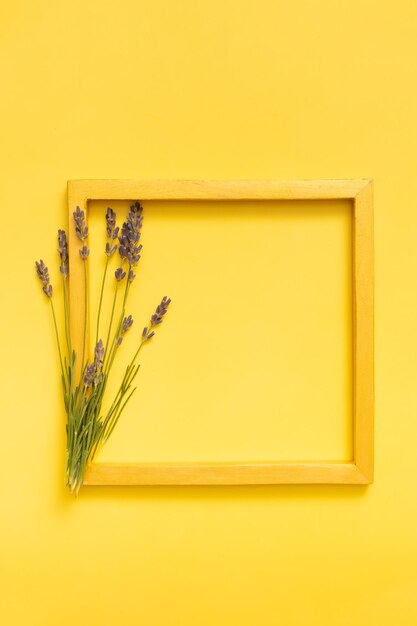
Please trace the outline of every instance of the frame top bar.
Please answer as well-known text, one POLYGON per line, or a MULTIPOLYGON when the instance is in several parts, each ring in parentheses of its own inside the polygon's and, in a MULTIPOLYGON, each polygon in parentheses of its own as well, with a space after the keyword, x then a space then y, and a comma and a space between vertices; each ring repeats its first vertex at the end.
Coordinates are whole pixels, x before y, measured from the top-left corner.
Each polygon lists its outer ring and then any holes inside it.
POLYGON ((354 198, 372 182, 367 179, 335 180, 234 180, 221 181, 211 180, 117 180, 107 179, 87 180, 68 180, 68 187, 69 195, 85 200, 130 200, 138 198, 142 200, 267 200, 304 199, 308 200, 321 199, 345 199, 354 198))

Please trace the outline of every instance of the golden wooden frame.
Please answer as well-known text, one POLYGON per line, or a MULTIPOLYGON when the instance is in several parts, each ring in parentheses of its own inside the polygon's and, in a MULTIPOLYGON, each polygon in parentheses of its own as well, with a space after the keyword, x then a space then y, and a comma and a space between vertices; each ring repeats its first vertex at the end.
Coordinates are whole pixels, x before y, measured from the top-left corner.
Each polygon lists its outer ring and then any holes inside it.
MULTIPOLYGON (((274 180, 242 181, 191 181, 79 180, 70 180, 68 184, 68 200, 70 220, 77 205, 87 213, 88 200, 284 200, 351 199, 353 207, 353 380, 354 409, 353 422, 353 458, 351 462, 221 462, 165 463, 91 463, 87 471, 85 485, 222 485, 253 484, 370 484, 373 480, 373 421, 374 403, 373 380, 373 230, 372 183, 368 180, 309 180, 287 181, 274 180)), ((78 256, 78 244, 75 239, 74 229, 70 228, 69 238, 70 250, 70 283, 71 325, 74 347, 82 346, 82 324, 75 312, 80 310, 79 303, 83 297, 82 264, 78 256)))

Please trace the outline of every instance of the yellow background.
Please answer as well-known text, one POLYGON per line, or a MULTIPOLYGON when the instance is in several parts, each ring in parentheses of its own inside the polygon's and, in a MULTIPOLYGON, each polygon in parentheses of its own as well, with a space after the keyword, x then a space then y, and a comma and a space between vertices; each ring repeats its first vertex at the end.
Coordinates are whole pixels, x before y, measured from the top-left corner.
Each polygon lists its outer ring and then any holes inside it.
MULTIPOLYGON (((1 413, 0 616, 5 624, 46 626, 58 624, 191 625, 410 626, 417 624, 417 550, 416 458, 417 296, 415 177, 417 134, 416 41, 417 7, 411 0, 393 3, 370 1, 278 1, 126 2, 7 2, 1 3, 1 169, 0 198, 2 235, 1 413), (310 486, 219 488, 179 488, 87 489, 74 501, 63 485, 64 423, 54 342, 48 311, 34 278, 33 261, 41 255, 53 266, 56 227, 66 224, 66 182, 67 178, 373 178, 375 182, 376 304, 376 473, 373 487, 310 486)), ((155 357, 175 341, 180 304, 173 305, 172 315, 149 351, 149 370, 155 357)), ((334 453, 346 453, 336 436, 331 443, 334 453)), ((149 235, 149 264, 157 236, 149 235)), ((340 222, 342 243, 349 226, 340 222)), ((113 445, 121 452, 128 437, 113 445)), ((299 250, 301 267, 307 251, 299 250)), ((319 243, 330 241, 324 230, 319 243)))

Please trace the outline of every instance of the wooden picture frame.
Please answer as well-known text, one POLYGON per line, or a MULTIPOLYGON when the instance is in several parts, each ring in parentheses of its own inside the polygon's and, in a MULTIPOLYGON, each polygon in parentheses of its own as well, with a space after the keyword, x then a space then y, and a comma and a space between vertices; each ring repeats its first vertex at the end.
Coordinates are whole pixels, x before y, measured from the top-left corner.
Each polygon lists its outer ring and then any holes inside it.
MULTIPOLYGON (((373 480, 373 421, 374 403, 373 380, 373 225, 372 182, 368 180, 303 180, 291 181, 269 180, 247 181, 190 181, 83 180, 69 180, 68 185, 68 199, 70 222, 76 206, 80 206, 88 218, 88 201, 99 200, 264 200, 352 199, 353 221, 353 408, 353 459, 349 462, 223 462, 145 463, 91 463, 87 470, 84 485, 227 485, 272 484, 370 484, 373 480)), ((70 228, 69 236, 70 264, 70 305, 73 313, 83 296, 82 265, 79 261, 74 229, 70 228)), ((81 322, 72 312, 71 325, 75 349, 82 344, 81 322)))

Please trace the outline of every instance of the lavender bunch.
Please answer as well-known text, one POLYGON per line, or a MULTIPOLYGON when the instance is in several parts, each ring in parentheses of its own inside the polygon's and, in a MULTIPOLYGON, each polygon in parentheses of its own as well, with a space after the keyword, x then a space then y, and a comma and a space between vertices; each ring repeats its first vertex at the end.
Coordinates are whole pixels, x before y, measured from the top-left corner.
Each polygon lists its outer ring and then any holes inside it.
POLYGON ((48 269, 43 260, 36 261, 36 273, 41 283, 43 292, 50 302, 58 348, 63 388, 64 401, 67 417, 67 483, 70 489, 77 494, 82 484, 88 464, 111 434, 135 389, 132 385, 139 371, 139 366, 136 362, 142 346, 154 336, 156 327, 162 323, 171 300, 164 296, 139 338, 136 352, 127 367, 117 393, 107 410, 102 411, 108 379, 118 350, 133 325, 133 315, 124 315, 130 288, 135 278, 133 270, 139 263, 142 247, 140 242, 143 219, 143 209, 138 201, 130 207, 127 217, 120 230, 116 223, 116 214, 109 206, 105 216, 107 240, 104 249, 106 258, 97 317, 95 349, 91 363, 86 357, 86 344, 88 317, 88 287, 87 264, 90 253, 88 246, 88 230, 85 213, 78 205, 73 213, 75 234, 81 243, 78 260, 83 264, 84 273, 83 340, 81 361, 77 362, 78 356, 72 345, 68 291, 69 265, 69 252, 66 231, 58 229, 58 251, 60 262, 59 269, 63 285, 66 350, 61 343, 55 313, 53 292, 48 269), (118 248, 121 265, 115 269, 115 288, 106 342, 99 338, 101 311, 108 268, 118 248), (118 323, 112 334, 113 319, 117 309, 117 296, 122 287, 124 292, 118 323))

